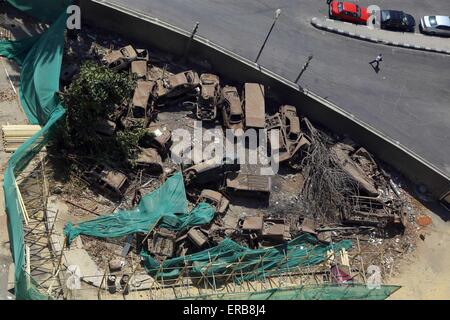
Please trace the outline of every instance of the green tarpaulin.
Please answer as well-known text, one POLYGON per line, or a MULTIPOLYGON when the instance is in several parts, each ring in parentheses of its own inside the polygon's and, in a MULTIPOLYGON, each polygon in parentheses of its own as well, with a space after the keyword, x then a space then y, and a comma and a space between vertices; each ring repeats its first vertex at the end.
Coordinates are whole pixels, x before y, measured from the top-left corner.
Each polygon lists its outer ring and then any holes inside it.
POLYGON ((7 4, 8 3, 16 8, 21 11, 42 21, 47 22, 52 22, 56 20, 60 15, 72 2, 71 0, 7 0, 7 4))
POLYGON ((153 192, 146 195, 142 198, 139 204, 135 209, 127 211, 122 211, 81 223, 75 226, 70 223, 66 225, 64 232, 70 242, 80 234, 104 238, 118 237, 133 233, 140 232, 147 233, 152 228, 158 225, 177 231, 190 228, 194 226, 208 224, 213 218, 216 210, 210 205, 206 203, 201 203, 189 213, 187 201, 182 173, 177 173, 171 177, 159 188, 153 192))
POLYGON ((0 55, 7 57, 16 61, 21 68, 19 93, 22 104, 30 122, 34 124, 40 124, 44 128, 22 145, 18 149, 11 157, 5 170, 3 187, 5 196, 5 205, 8 218, 8 229, 12 255, 15 265, 15 294, 17 299, 48 299, 48 297, 38 291, 35 282, 24 270, 24 243, 23 214, 19 202, 15 179, 15 175, 21 172, 27 164, 40 150, 45 144, 55 124, 64 115, 64 109, 56 97, 56 92, 59 88, 59 81, 64 43, 64 33, 66 25, 66 14, 60 10, 54 11, 52 15, 48 15, 47 9, 56 8, 56 3, 63 3, 59 1, 52 1, 48 8, 43 8, 40 1, 8 1, 20 9, 27 4, 33 5, 35 16, 39 18, 53 18, 60 16, 49 29, 41 35, 17 41, 0 41, 0 55), (40 9, 46 11, 42 15, 36 14, 40 9))

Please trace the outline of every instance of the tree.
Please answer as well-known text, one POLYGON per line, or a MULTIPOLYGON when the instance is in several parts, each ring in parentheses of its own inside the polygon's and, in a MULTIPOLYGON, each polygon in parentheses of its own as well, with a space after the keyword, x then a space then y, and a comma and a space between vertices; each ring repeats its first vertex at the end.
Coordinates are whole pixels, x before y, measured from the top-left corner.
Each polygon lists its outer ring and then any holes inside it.
POLYGON ((96 131, 99 121, 105 121, 110 117, 119 105, 128 104, 133 92, 135 85, 135 80, 125 73, 118 73, 104 66, 88 61, 81 66, 80 72, 67 89, 62 95, 63 104, 67 110, 66 117, 61 126, 60 131, 57 137, 60 146, 78 155, 100 157, 109 155, 115 157, 120 156, 120 152, 125 153, 122 138, 118 149, 117 135, 110 137, 99 135, 96 131))

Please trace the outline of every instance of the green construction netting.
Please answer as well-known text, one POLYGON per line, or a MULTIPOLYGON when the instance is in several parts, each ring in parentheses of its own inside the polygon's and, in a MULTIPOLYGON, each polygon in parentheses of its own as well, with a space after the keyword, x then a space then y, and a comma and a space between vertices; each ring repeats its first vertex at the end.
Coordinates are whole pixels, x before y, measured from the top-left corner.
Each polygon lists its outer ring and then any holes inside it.
POLYGON ((44 34, 17 41, 5 41, 0 44, 0 54, 13 59, 18 63, 21 68, 21 72, 19 93, 21 102, 25 112, 31 124, 45 124, 52 113, 59 103, 56 93, 59 89, 59 81, 63 50, 64 50, 64 31, 66 24, 66 14, 62 14, 50 28, 44 34))
POLYGON ((305 267, 320 264, 326 259, 328 250, 333 250, 337 255, 342 248, 349 249, 352 241, 344 240, 337 243, 328 245, 321 242, 309 234, 304 234, 284 244, 268 248, 252 249, 240 245, 230 239, 224 239, 218 246, 191 255, 165 260, 161 265, 145 251, 141 252, 146 270, 157 279, 171 279, 178 278, 187 265, 191 266, 188 270, 189 276, 194 279, 209 278, 213 277, 214 281, 231 280, 238 282, 264 279, 266 277, 297 270, 298 267, 305 267), (233 274, 233 278, 228 277, 233 274))
POLYGON ((369 288, 365 285, 358 284, 330 285, 322 284, 320 285, 314 285, 296 286, 285 288, 275 288, 254 292, 250 292, 224 293, 183 297, 177 300, 383 300, 387 298, 402 287, 399 286, 387 285, 383 285, 379 288, 369 288))
MULTIPOLYGON (((23 214, 18 199, 18 193, 16 187, 15 175, 19 174, 46 143, 54 125, 64 115, 64 109, 55 94, 59 87, 59 81, 64 43, 64 32, 66 25, 66 14, 59 10, 53 12, 53 17, 60 16, 46 32, 41 35, 17 41, 0 41, 0 55, 7 57, 16 61, 21 68, 19 95, 23 106, 30 122, 34 124, 39 123, 44 127, 37 133, 22 145, 18 149, 11 157, 5 170, 3 184, 5 199, 5 205, 8 218, 8 229, 12 255, 15 266, 15 294, 17 299, 49 299, 37 289, 37 283, 25 272, 23 214)), ((25 3, 30 3, 31 9, 31 1, 9 1, 19 8, 24 8, 25 3)), ((42 9, 41 3, 35 4, 33 12, 37 13, 41 8, 45 13, 48 8, 42 9)), ((35 13, 35 17, 50 17, 47 12, 41 16, 35 13)), ((56 8, 52 3, 51 8, 56 8)))
POLYGON ((7 0, 6 2, 13 6, 19 10, 44 22, 52 22, 56 20, 65 9, 69 6, 72 1, 70 0, 7 0))
POLYGON ((210 205, 203 202, 189 212, 183 178, 182 174, 178 172, 170 178, 156 190, 144 196, 139 203, 137 207, 131 210, 122 210, 107 216, 103 216, 89 221, 83 222, 75 226, 70 223, 66 224, 64 231, 69 243, 76 237, 81 234, 103 238, 117 237, 139 232, 147 233, 153 228, 158 225, 177 231, 189 228, 194 226, 207 224, 213 219, 215 212, 214 208, 210 205))

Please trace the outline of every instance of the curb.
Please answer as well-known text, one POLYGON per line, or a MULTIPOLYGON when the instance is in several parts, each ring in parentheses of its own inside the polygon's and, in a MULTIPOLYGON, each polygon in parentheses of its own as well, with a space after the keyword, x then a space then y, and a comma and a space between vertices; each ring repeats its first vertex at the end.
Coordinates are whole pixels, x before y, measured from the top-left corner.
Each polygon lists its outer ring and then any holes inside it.
POLYGON ((450 55, 450 50, 441 49, 422 46, 412 44, 380 39, 372 37, 368 37, 364 35, 357 34, 353 32, 345 31, 341 29, 325 25, 320 22, 318 18, 312 17, 311 24, 315 27, 319 29, 332 32, 338 34, 346 36, 352 38, 370 42, 374 43, 378 43, 386 45, 393 46, 422 51, 438 53, 443 54, 450 55))

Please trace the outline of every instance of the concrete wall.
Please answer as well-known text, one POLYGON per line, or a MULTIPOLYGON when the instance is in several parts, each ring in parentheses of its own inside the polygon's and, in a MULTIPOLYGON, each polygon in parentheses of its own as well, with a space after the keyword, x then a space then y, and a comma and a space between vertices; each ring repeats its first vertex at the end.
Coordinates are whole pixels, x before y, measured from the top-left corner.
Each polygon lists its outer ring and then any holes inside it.
MULTIPOLYGON (((194 56, 204 60, 208 60, 215 72, 221 76, 237 82, 258 82, 264 84, 283 103, 295 105, 299 110, 300 114, 308 117, 313 121, 339 134, 349 135, 353 140, 363 146, 379 158, 396 169, 413 182, 424 184, 434 196, 440 197, 450 190, 450 178, 426 161, 422 159, 400 144, 360 121, 337 106, 285 79, 280 76, 201 37, 195 36, 190 47, 190 56, 194 56)), ((183 30, 159 20, 122 7, 104 3, 98 0, 81 0, 83 22, 123 35, 128 39, 178 55, 182 55, 186 47, 190 31, 183 30)))

